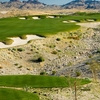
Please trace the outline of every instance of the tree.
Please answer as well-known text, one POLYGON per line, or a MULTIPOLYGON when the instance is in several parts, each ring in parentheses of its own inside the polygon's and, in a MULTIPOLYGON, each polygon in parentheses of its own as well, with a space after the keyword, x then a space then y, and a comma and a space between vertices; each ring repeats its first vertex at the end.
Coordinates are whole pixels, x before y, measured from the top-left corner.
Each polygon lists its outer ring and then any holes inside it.
POLYGON ((71 78, 71 74, 74 72, 70 70, 67 78, 67 81, 69 84, 71 96, 73 100, 78 100, 77 97, 79 94, 81 90, 81 80, 80 80, 76 77, 78 77, 82 74, 80 72, 76 72, 75 75, 75 77, 73 78, 71 78), (78 73, 78 74, 77 75, 77 73, 78 73), (80 73, 80 74, 79 75, 79 73, 80 73))
POLYGON ((97 82, 97 73, 100 69, 100 64, 95 60, 92 60, 89 64, 91 72, 92 70, 92 75, 95 82, 97 82))

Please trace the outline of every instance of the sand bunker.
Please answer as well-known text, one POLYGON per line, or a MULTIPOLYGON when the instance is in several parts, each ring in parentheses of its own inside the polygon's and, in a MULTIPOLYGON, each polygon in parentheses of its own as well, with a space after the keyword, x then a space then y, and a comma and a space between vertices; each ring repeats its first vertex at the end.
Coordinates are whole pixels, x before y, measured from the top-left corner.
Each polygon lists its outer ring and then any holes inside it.
POLYGON ((91 23, 87 22, 89 23, 77 23, 77 25, 79 25, 83 27, 87 27, 94 28, 98 28, 100 24, 100 22, 89 22, 91 23))
POLYGON ((53 16, 47 16, 47 18, 56 18, 53 16))
POLYGON ((41 18, 37 17, 32 17, 32 19, 36 19, 36 20, 41 18))
POLYGON ((18 18, 24 20, 27 18, 23 17, 18 18))
POLYGON ((27 39, 23 40, 25 39, 20 39, 19 37, 11 38, 9 38, 15 41, 10 45, 6 45, 1 42, 0 43, 0 48, 7 48, 16 46, 25 44, 29 41, 35 39, 42 39, 44 38, 34 35, 27 35, 27 39))
POLYGON ((68 21, 63 21, 63 23, 68 23, 68 21))

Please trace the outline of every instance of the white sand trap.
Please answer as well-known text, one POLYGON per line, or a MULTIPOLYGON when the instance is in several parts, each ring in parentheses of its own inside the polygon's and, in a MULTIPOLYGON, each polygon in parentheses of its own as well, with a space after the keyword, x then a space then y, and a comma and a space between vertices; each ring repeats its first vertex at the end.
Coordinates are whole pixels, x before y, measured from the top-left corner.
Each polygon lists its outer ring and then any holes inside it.
POLYGON ((67 21, 63 21, 63 23, 70 23, 67 21))
POLYGON ((37 17, 32 17, 32 19, 36 19, 36 20, 41 18, 37 17))
POLYGON ((83 27, 87 27, 94 28, 98 28, 100 24, 100 22, 92 22, 88 23, 77 23, 77 25, 79 25, 83 27))
POLYGON ((10 45, 6 45, 1 42, 0 43, 0 48, 7 48, 16 46, 25 44, 29 41, 35 39, 42 39, 44 38, 34 35, 27 35, 27 39, 24 40, 19 38, 20 37, 10 38, 11 39, 15 41, 10 45))
POLYGON ((71 20, 68 22, 75 23, 77 21, 71 20))
POLYGON ((27 18, 23 17, 18 18, 24 20, 27 18))
POLYGON ((47 16, 47 18, 54 18, 54 16, 47 16))

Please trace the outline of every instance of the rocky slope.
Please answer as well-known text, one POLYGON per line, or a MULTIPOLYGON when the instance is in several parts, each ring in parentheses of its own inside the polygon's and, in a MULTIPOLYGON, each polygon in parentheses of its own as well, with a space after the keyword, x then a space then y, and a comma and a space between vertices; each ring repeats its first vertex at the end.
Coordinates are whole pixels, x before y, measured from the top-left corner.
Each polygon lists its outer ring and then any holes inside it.
MULTIPOLYGON (((0 75, 4 75, 27 74, 38 75, 41 73, 45 73, 51 75, 67 76, 69 75, 74 76, 77 74, 74 72, 81 72, 81 78, 92 78, 92 73, 90 69, 89 68, 90 66, 86 64, 88 62, 94 60, 100 63, 100 29, 98 28, 92 29, 94 28, 81 28, 81 29, 71 32, 61 32, 53 36, 50 36, 41 40, 32 40, 28 42, 28 44, 20 46, 9 48, 4 49, 0 49, 0 75), (36 60, 40 57, 41 57, 45 60, 43 62, 39 62, 36 60), (68 38, 71 36, 80 36, 80 38, 78 39, 72 38, 68 38)), ((70 87, 71 88, 49 88, 51 89, 42 88, 36 89, 38 88, 32 89, 34 88, 27 87, 27 91, 30 92, 38 94, 40 98, 40 100, 73 100, 74 98, 74 89, 70 87)), ((100 82, 96 83, 91 83, 84 86, 79 87, 77 91, 77 98, 80 100, 100 100, 100 82)), ((98 78, 100 78, 100 71, 98 71, 98 78)))
POLYGON ((62 7, 70 9, 74 8, 81 9, 99 9, 100 7, 100 1, 92 0, 75 0, 73 1, 68 3, 62 6, 62 7))
MULTIPOLYGON (((100 58, 99 53, 96 52, 100 49, 100 42, 99 37, 100 39, 100 34, 99 30, 95 30, 91 28, 83 28, 81 31, 81 29, 74 32, 63 32, 56 34, 58 35, 48 37, 41 40, 34 40, 29 42, 28 44, 16 47, 4 49, 0 49, 0 73, 1 75, 14 74, 31 74, 38 75, 42 72, 52 75, 53 73, 56 75, 62 75, 67 76, 69 73, 70 70, 72 74, 70 75, 75 76, 76 70, 80 72, 81 73, 83 77, 92 77, 92 74, 90 68, 89 70, 89 65, 88 65, 85 63, 93 59, 94 60, 100 61, 100 58), (39 57, 43 57, 45 61, 41 62, 37 62, 37 60, 39 57), (78 39, 68 38, 73 35, 74 36, 80 36, 80 38, 78 39)), ((99 72, 98 75, 100 75, 99 72)))

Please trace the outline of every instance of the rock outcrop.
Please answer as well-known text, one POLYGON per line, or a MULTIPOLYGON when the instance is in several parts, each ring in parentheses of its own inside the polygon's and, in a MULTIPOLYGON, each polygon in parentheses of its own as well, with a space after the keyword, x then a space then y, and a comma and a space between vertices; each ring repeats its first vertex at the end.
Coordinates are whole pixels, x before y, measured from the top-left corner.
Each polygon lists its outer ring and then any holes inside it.
POLYGON ((94 0, 74 0, 64 5, 61 6, 68 9, 74 8, 83 9, 99 9, 100 7, 100 1, 94 0))

